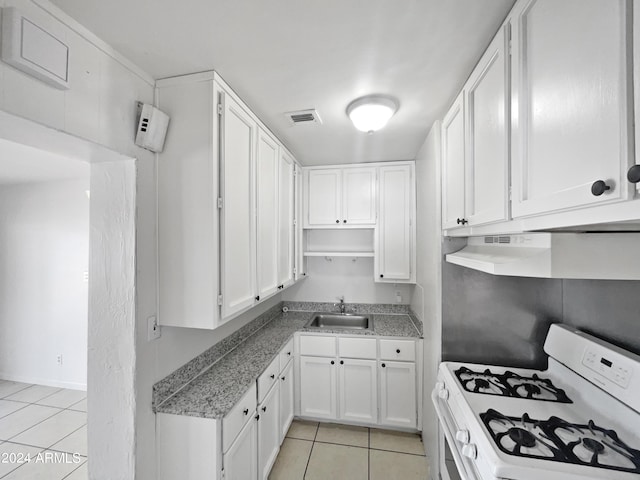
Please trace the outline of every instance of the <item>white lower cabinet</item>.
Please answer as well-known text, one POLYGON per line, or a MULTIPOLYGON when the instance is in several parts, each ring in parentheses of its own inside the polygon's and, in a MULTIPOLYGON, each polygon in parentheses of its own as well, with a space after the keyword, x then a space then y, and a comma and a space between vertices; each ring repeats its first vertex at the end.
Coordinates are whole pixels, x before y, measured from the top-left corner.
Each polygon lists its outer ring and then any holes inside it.
POLYGON ((256 381, 226 415, 223 419, 214 419, 159 413, 156 417, 158 456, 158 479, 165 480, 267 480, 277 456, 280 446, 293 419, 294 393, 293 354, 293 340, 290 340, 283 348, 256 381))
POLYGON ((301 415, 311 417, 322 419, 337 419, 336 383, 336 371, 335 358, 325 357, 315 357, 300 355, 300 393, 301 415))
POLYGON ((380 361, 380 425, 410 428, 415 428, 417 419, 416 398, 416 374, 414 362, 380 361), (414 394, 407 394, 407 392, 414 392, 414 394))
POLYGON ((300 416, 322 420, 339 420, 350 423, 418 429, 417 401, 416 344, 415 340, 399 340, 308 335, 300 335, 299 382, 300 416), (327 355, 334 352, 334 356, 320 356, 319 346, 323 346, 327 355), (386 360, 384 356, 391 356, 392 360, 386 360), (399 359, 412 361, 395 361, 399 359))
POLYGON ((264 399, 262 403, 258 405, 258 412, 256 416, 258 428, 258 479, 263 480, 267 479, 272 466, 278 454, 280 443, 280 430, 279 403, 279 390, 280 384, 276 382, 264 399))
POLYGON ((256 480, 258 477, 258 465, 257 420, 254 416, 243 428, 232 444, 228 451, 223 456, 223 470, 225 480, 256 480))
POLYGON ((346 358, 339 361, 338 375, 339 419, 357 422, 370 423, 377 423, 377 362, 373 360, 367 360, 346 358))
POLYGON ((279 439, 279 443, 282 443, 291 424, 294 416, 294 386, 293 363, 291 360, 280 374, 279 416, 280 418, 279 426, 280 432, 279 439))

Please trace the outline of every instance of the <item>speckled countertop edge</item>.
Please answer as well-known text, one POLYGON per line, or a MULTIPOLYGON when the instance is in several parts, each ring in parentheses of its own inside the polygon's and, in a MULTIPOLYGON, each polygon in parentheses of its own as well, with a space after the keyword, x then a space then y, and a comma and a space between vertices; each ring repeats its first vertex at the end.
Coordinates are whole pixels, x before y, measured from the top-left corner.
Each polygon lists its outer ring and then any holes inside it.
MULTIPOLYGON (((322 311, 322 309, 307 311, 290 311, 286 313, 274 313, 276 308, 281 309, 284 304, 280 304, 259 317, 259 324, 253 325, 255 321, 240 329, 237 333, 246 328, 242 340, 238 335, 232 334, 235 338, 230 341, 232 348, 224 353, 219 348, 217 352, 221 356, 191 378, 182 377, 183 384, 161 400, 155 404, 154 412, 211 418, 223 418, 251 386, 259 375, 264 371, 295 332, 304 332, 378 336, 390 336, 410 338, 421 338, 421 330, 416 323, 417 318, 407 308, 405 313, 388 313, 372 314, 374 325, 374 331, 358 331, 342 329, 309 328, 305 327, 314 311, 322 311)), ((216 345, 169 376, 175 384, 182 376, 176 374, 185 368, 191 376, 195 367, 187 368, 191 363, 201 367, 203 360, 198 357, 204 357, 211 362, 216 345)), ((154 386, 154 400, 156 386, 167 381, 164 379, 154 386)))

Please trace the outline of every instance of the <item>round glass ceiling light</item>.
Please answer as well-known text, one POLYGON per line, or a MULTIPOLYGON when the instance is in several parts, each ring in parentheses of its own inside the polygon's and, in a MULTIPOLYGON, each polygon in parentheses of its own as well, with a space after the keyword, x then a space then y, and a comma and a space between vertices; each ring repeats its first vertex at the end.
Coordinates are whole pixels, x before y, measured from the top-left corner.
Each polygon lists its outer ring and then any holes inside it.
POLYGON ((395 113, 398 108, 398 102, 392 97, 380 95, 371 95, 360 97, 349 104, 346 112, 353 123, 356 129, 365 132, 372 133, 384 127, 395 113))

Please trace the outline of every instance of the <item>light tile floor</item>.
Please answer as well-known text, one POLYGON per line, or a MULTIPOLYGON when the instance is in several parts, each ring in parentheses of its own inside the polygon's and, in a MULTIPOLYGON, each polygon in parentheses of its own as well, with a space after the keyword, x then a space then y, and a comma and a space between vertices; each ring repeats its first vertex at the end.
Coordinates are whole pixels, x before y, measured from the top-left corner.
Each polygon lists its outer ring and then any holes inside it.
POLYGON ((62 480, 87 480, 87 473, 86 392, 82 391, 0 380, 0 480, 28 480, 33 479, 62 480))
POLYGON ((429 469, 419 435, 400 432, 317 422, 294 421, 291 426, 283 443, 268 480, 423 480, 427 478, 429 469))

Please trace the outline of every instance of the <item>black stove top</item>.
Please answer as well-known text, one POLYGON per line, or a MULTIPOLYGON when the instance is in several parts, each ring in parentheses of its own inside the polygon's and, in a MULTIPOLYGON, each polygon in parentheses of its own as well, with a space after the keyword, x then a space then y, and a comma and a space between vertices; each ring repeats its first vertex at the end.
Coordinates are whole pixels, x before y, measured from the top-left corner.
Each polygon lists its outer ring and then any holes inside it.
POLYGON ((482 372, 475 371, 463 366, 454 372, 464 389, 469 392, 545 401, 549 401, 565 403, 572 403, 564 391, 556 386, 548 379, 542 378, 535 374, 530 377, 523 377, 510 371, 500 374, 494 373, 487 369, 482 372))
POLYGON ((524 457, 555 461, 633 473, 640 473, 640 451, 631 447, 622 440, 615 431, 603 428, 590 421, 585 425, 571 423, 553 415, 547 420, 533 420, 525 413, 521 418, 505 416, 493 409, 479 415, 500 450, 506 454, 524 457))

